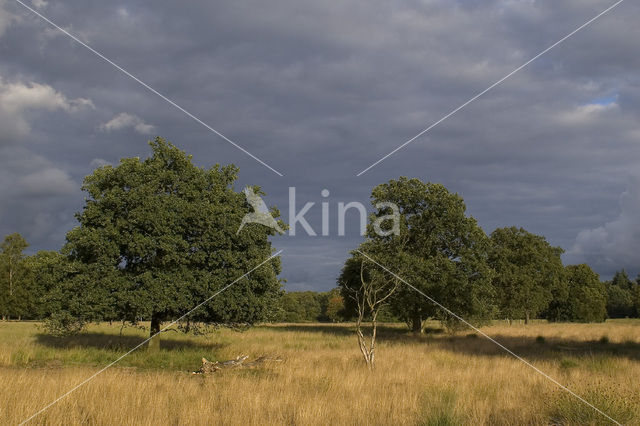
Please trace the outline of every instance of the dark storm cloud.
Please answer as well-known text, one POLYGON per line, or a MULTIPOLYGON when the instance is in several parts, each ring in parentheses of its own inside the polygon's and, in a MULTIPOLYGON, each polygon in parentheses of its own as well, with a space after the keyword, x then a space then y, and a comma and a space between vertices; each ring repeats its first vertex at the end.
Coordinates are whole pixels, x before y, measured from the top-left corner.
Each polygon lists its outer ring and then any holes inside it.
MULTIPOLYGON (((618 201, 640 162, 640 131, 636 123, 640 107, 638 4, 626 2, 358 179, 355 174, 613 3, 601 0, 541 1, 350 1, 330 3, 283 0, 272 2, 108 2, 86 1, 38 3, 38 10, 283 173, 280 178, 10 0, 0 1, 0 74, 3 89, 9 84, 42 88, 49 101, 18 108, 16 102, 0 101, 0 163, 2 179, 0 233, 23 232, 35 248, 58 248, 82 203, 79 183, 97 164, 116 163, 120 157, 148 155, 147 139, 159 133, 189 152, 200 165, 235 162, 241 171, 237 190, 248 184, 260 184, 266 191, 268 204, 277 204, 287 218, 288 186, 296 186, 299 203, 317 202, 307 218, 318 232, 321 201, 331 202, 333 235, 337 201, 367 201, 372 186, 403 174, 443 183, 466 198, 468 209, 489 233, 497 226, 517 225, 545 235, 551 242, 571 250, 571 262, 588 261, 606 275, 619 266, 638 271, 637 260, 620 255, 619 247, 640 252, 639 225, 618 201), (326 201, 319 196, 324 187, 332 192, 326 201), (592 236, 606 231, 606 244, 592 236)), ((281 236, 273 242, 285 251, 283 276, 294 289, 326 289, 333 286, 345 255, 358 244, 357 221, 351 218, 348 236, 315 238, 281 236)))

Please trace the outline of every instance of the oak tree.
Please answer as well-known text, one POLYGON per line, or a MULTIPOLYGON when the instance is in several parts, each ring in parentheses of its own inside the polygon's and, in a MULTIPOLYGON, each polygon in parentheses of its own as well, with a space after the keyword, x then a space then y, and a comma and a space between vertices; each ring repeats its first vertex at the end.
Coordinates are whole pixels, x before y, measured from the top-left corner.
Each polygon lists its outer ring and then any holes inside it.
MULTIPOLYGON (((159 137, 149 143, 153 154, 145 159, 123 158, 117 166, 102 166, 85 178, 83 188, 88 194, 84 208, 77 216, 80 225, 67 234, 67 242, 63 250, 69 261, 67 277, 55 291, 61 312, 82 323, 93 320, 116 318, 133 322, 143 319, 151 320, 150 335, 160 332, 161 322, 179 317, 271 256, 274 251, 268 238, 276 232, 262 225, 250 224, 237 233, 244 215, 253 211, 243 194, 232 187, 239 170, 234 166, 216 166, 206 169, 194 165, 190 156, 159 137)), ((254 323, 265 318, 280 294, 281 284, 277 276, 280 272, 280 258, 275 258, 239 281, 190 315, 191 320, 224 323, 254 323)), ((280 215, 276 208, 270 212, 276 218, 280 215)), ((263 194, 258 187, 253 187, 254 193, 263 194)))
POLYGON ((502 315, 508 319, 524 319, 526 323, 548 307, 553 298, 554 292, 562 284, 564 269, 561 259, 562 248, 551 246, 544 237, 533 234, 522 228, 508 227, 496 229, 491 235, 490 263, 495 272, 494 284, 498 303, 502 315))
MULTIPOLYGON (((367 237, 382 248, 386 259, 396 259, 394 272, 421 291, 459 315, 471 321, 482 322, 493 314, 491 278, 492 271, 487 262, 488 238, 475 219, 467 215, 465 203, 459 195, 448 191, 444 185, 401 177, 375 187, 371 196, 372 203, 376 208, 370 219, 367 237), (394 209, 397 205, 398 224, 390 219, 394 209)), ((446 327, 457 327, 458 321, 411 288, 403 284, 389 301, 394 314, 408 323, 414 332, 421 333, 424 319, 431 317, 441 320, 446 327)))

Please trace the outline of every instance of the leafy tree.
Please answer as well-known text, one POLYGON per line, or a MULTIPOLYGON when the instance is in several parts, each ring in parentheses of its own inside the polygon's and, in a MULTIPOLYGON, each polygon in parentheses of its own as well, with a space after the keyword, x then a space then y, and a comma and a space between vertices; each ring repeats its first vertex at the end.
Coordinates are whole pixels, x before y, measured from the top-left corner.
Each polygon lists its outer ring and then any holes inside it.
POLYGON ((12 317, 21 317, 25 312, 26 307, 25 298, 27 293, 26 284, 26 270, 24 260, 25 256, 23 252, 28 246, 26 240, 18 233, 14 233, 6 236, 0 246, 0 308, 3 320, 12 317))
POLYGON ((638 312, 636 308, 637 304, 636 297, 638 285, 630 280, 625 270, 616 272, 612 280, 606 283, 608 299, 607 304, 607 311, 610 318, 618 318, 633 317, 637 316, 638 312))
POLYGON ((288 292, 283 295, 280 301, 281 310, 281 314, 278 319, 283 322, 313 322, 318 321, 322 313, 321 300, 321 294, 310 291, 304 292, 288 292))
POLYGON ((297 292, 286 292, 279 301, 279 314, 273 320, 283 322, 336 322, 344 320, 344 305, 340 290, 336 288, 328 292, 315 292, 311 291, 297 292))
POLYGON ((549 320, 556 321, 599 322, 603 322, 607 316, 606 306, 607 300, 607 296, 605 286, 600 280, 599 275, 592 270, 589 266, 585 264, 579 265, 570 265, 565 268, 566 291, 563 299, 554 299, 550 311, 549 320))
POLYGON ((328 294, 326 307, 325 311, 325 315, 328 320, 332 322, 339 322, 345 320, 345 310, 344 299, 340 293, 339 289, 332 289, 328 294))
POLYGON ((26 297, 29 306, 27 317, 40 319, 49 317, 53 314, 60 312, 59 305, 51 304, 52 299, 50 293, 55 291, 68 276, 70 265, 65 256, 58 252, 52 251, 40 251, 33 255, 25 258, 25 266, 27 270, 26 277, 26 286, 28 289, 26 297))
POLYGON ((51 287, 53 278, 46 276, 46 266, 49 261, 51 256, 60 257, 59 253, 40 251, 36 255, 23 257, 20 264, 19 281, 20 285, 16 286, 14 290, 14 299, 12 303, 13 315, 27 319, 38 319, 43 317, 43 297, 51 287))
POLYGON ((626 290, 633 290, 634 284, 629 277, 626 271, 624 269, 616 272, 611 280, 611 284, 626 290))
POLYGON ((546 309, 553 298, 554 293, 562 284, 564 270, 560 256, 564 252, 561 248, 551 246, 544 237, 533 234, 521 228, 509 227, 495 230, 491 235, 490 263, 496 273, 494 284, 501 313, 509 319, 525 319, 525 323, 546 309))
MULTIPOLYGON (((471 320, 481 321, 491 316, 491 284, 492 272, 487 263, 487 251, 488 239, 474 218, 467 216, 465 203, 459 195, 451 193, 441 184, 425 183, 418 179, 400 178, 374 187, 371 198, 375 210, 370 217, 367 233, 368 240, 375 244, 380 258, 376 260, 418 289, 459 315, 471 320), (397 221, 393 220, 394 206, 397 206, 397 221)), ((422 332, 422 322, 429 317, 434 317, 451 326, 457 322, 412 288, 402 284, 390 300, 390 307, 393 314, 407 323, 417 333, 422 332)))
MULTIPOLYGON (((273 251, 268 238, 275 231, 261 225, 250 225, 237 232, 243 216, 252 211, 243 194, 234 191, 232 186, 239 170, 233 165, 206 169, 194 166, 191 157, 160 137, 151 142, 152 156, 144 160, 133 158, 121 159, 119 166, 103 166, 85 178, 83 188, 88 194, 83 211, 77 215, 79 226, 69 232, 63 252, 68 258, 66 278, 51 293, 49 304, 57 307, 63 321, 75 321, 80 328, 87 321, 116 318, 135 322, 141 319, 151 319, 151 336, 159 332, 161 323, 180 316, 269 257, 273 251)), ((263 320, 280 295, 280 260, 276 258, 256 270, 192 313, 191 320, 226 323, 238 322, 253 323, 263 320)), ((280 213, 274 208, 271 213, 277 218, 280 213)), ((157 337, 150 344, 159 345, 157 337)), ((256 186, 254 192, 262 194, 256 186)))

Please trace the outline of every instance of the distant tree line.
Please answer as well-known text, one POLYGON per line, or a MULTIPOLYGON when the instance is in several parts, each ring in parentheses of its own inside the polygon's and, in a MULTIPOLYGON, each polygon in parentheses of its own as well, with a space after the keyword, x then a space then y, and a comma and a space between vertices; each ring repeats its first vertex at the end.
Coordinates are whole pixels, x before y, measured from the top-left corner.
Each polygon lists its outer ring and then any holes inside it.
MULTIPOLYGON (((335 323, 353 320, 353 312, 350 312, 347 306, 339 288, 335 288, 327 292, 301 291, 285 292, 279 300, 277 311, 272 319, 275 322, 289 322, 293 323, 316 322, 331 322, 335 323)), ((387 306, 381 311, 379 320, 382 322, 397 322, 400 320, 396 316, 392 314, 389 308, 387 306)))
MULTIPOLYGON (((405 282, 389 299, 388 305, 393 315, 406 323, 414 332, 421 333, 426 318, 440 320, 446 328, 455 329, 461 326, 460 321, 437 305, 434 300, 459 316, 479 325, 493 319, 522 320, 526 323, 535 317, 555 321, 600 322, 607 318, 638 317, 640 310, 640 277, 633 283, 624 271, 617 273, 611 281, 602 283, 598 275, 586 264, 564 266, 561 261, 562 249, 549 244, 545 238, 516 227, 499 228, 487 236, 473 217, 467 215, 465 203, 458 194, 451 193, 442 185, 402 177, 373 188, 371 199, 374 206, 381 201, 391 201, 398 206, 400 214, 399 233, 375 231, 372 225, 380 218, 389 214, 387 208, 377 209, 371 214, 366 239, 346 262, 338 281, 345 303, 346 316, 353 316, 356 311, 348 296, 357 288, 364 288, 365 276, 382 269, 403 278, 405 282)), ((389 228, 397 224, 386 223, 389 228)))
MULTIPOLYGON (((79 225, 69 232, 61 251, 42 251, 30 256, 25 255, 28 244, 20 234, 7 235, 0 246, 0 313, 3 319, 45 319, 50 331, 63 333, 80 331, 90 321, 151 321, 151 335, 160 330, 160 324, 180 316, 269 257, 274 251, 268 238, 276 232, 261 225, 250 225, 238 233, 237 227, 244 215, 252 211, 243 194, 232 189, 238 170, 234 166, 203 168, 193 165, 191 157, 159 137, 150 143, 153 155, 145 159, 125 158, 117 166, 102 166, 85 178, 83 188, 88 195, 83 210, 77 214, 79 225)), ((400 276, 409 285, 394 286, 394 293, 375 312, 377 321, 403 321, 415 332, 421 332, 426 319, 441 320, 444 326, 454 329, 461 324, 428 297, 477 325, 495 319, 531 321, 534 317, 560 321, 598 322, 610 318, 638 317, 640 313, 640 277, 633 282, 624 271, 617 272, 611 281, 603 282, 587 264, 563 266, 561 248, 550 245, 543 237, 515 227, 498 228, 487 236, 475 219, 467 214, 464 200, 441 185, 403 177, 374 187, 371 199, 375 208, 369 219, 365 240, 346 261, 334 290, 327 292, 283 292, 278 258, 273 259, 264 267, 258 268, 190 315, 189 320, 222 324, 266 322, 345 321, 356 318, 358 297, 365 281, 369 292, 400 276), (396 204, 400 216, 398 223, 388 220, 390 208, 386 201, 396 204)), ((280 218, 277 209, 270 210, 274 218, 280 218)), ((259 187, 253 187, 255 194, 263 194, 259 187)))
POLYGON ((344 306, 342 297, 337 289, 326 292, 303 291, 299 292, 288 292, 284 293, 279 302, 277 314, 274 319, 279 322, 339 322, 344 320, 344 306))
MULTIPOLYGON (((617 272, 610 281, 601 282, 598 275, 587 264, 566 266, 562 270, 554 288, 545 291, 545 286, 540 285, 537 292, 528 291, 530 295, 536 294, 541 301, 536 304, 535 317, 560 322, 568 321, 579 322, 598 322, 608 318, 640 318, 640 275, 632 281, 625 270, 617 272)), ((54 251, 41 251, 31 256, 23 254, 28 245, 20 234, 6 235, 0 246, 0 311, 3 320, 12 319, 26 319, 35 320, 44 319, 54 311, 52 301, 57 299, 49 293, 61 291, 56 288, 66 275, 65 267, 69 267, 63 255, 54 251)), ((303 291, 297 292, 284 292, 275 299, 275 306, 267 320, 275 322, 340 322, 353 320, 354 312, 349 300, 345 301, 339 287, 326 292, 303 291)), ((519 311, 506 292, 503 297, 494 301, 499 308, 492 318, 517 319, 526 319, 525 309, 519 311)), ((380 317, 382 322, 405 321, 411 326, 412 322, 403 309, 394 303, 383 310, 380 317)), ((118 320, 116 315, 105 319, 118 320)), ((495 277, 496 286, 502 282, 495 277)), ((521 233, 522 231, 511 230, 508 232, 521 233)))

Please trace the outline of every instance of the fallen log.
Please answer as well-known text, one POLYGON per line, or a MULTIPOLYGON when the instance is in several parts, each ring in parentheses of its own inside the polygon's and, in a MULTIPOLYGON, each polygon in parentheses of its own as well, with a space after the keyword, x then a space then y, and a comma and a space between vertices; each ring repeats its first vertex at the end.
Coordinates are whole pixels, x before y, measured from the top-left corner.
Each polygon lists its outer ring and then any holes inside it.
POLYGON ((212 362, 203 357, 201 367, 196 371, 192 372, 192 374, 202 374, 213 373, 222 369, 245 368, 249 368, 258 366, 270 361, 275 362, 282 362, 283 360, 277 357, 261 356, 252 361, 245 362, 249 357, 245 355, 240 355, 234 359, 225 361, 218 361, 212 362))

